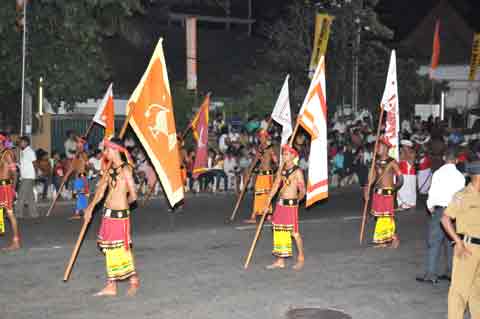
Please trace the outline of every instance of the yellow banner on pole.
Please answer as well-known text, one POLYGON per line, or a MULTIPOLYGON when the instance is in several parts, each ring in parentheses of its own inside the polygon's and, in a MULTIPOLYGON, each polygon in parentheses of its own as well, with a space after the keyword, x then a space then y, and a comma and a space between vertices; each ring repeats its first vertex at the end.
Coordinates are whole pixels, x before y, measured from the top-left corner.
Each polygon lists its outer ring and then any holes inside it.
POLYGON ((480 63, 480 33, 475 33, 474 35, 472 47, 471 63, 470 65, 469 80, 471 81, 475 80, 477 70, 480 63))
POLYGON ((333 16, 326 14, 317 14, 315 21, 315 30, 313 48, 309 69, 309 78, 312 79, 315 72, 317 66, 320 60, 320 57, 325 55, 327 48, 330 31, 331 25, 334 18, 333 16))

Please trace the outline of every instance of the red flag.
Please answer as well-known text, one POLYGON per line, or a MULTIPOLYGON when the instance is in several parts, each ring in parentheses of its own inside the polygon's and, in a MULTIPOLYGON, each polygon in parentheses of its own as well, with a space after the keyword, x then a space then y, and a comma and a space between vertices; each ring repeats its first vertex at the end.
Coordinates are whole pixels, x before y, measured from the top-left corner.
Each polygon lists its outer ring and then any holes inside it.
POLYGON ((192 121, 192 129, 193 135, 197 143, 197 147, 192 177, 195 179, 202 173, 208 169, 208 134, 209 112, 210 97, 211 96, 207 95, 198 112, 195 117, 192 121))
POLYGON ((172 100, 162 44, 162 39, 160 39, 157 45, 146 71, 129 100, 127 104, 127 114, 131 115, 129 122, 147 153, 158 175, 163 187, 165 194, 168 199, 171 206, 173 206, 184 198, 183 185, 180 168, 180 159, 177 141, 175 122, 172 100))
POLYGON ((433 79, 434 73, 437 67, 439 62, 440 48, 439 29, 440 25, 440 21, 438 19, 436 22, 435 28, 435 32, 433 41, 433 45, 431 63, 430 75, 430 79, 433 79))
POLYGON ((110 84, 104 97, 98 108, 96 113, 93 118, 93 121, 97 123, 105 128, 105 137, 110 139, 114 135, 115 131, 114 124, 114 106, 113 91, 113 87, 112 89, 113 84, 110 84))

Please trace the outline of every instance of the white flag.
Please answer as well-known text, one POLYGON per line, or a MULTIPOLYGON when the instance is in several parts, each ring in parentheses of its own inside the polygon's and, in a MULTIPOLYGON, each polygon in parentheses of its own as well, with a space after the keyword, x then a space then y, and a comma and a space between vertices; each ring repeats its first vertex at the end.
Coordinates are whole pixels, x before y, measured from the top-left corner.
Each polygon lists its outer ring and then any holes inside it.
POLYGON ((271 115, 272 119, 276 122, 282 126, 281 144, 284 145, 288 143, 288 140, 291 135, 293 130, 292 128, 291 111, 289 99, 289 87, 288 85, 289 75, 287 75, 271 115))
POLYGON ((97 110, 92 120, 102 126, 106 127, 106 123, 105 112, 109 103, 113 103, 113 83, 111 83, 108 88, 101 102, 98 106, 97 110))
POLYGON ((308 207, 317 201, 328 197, 328 165, 327 132, 327 112, 326 95, 325 72, 325 61, 323 55, 318 64, 298 117, 299 124, 310 134, 311 140, 309 163, 307 189, 307 199, 306 206, 308 207))
POLYGON ((386 114, 386 121, 385 136, 393 146, 390 151, 390 155, 397 160, 399 159, 399 110, 398 87, 397 83, 396 60, 395 50, 392 50, 390 60, 386 83, 381 103, 381 106, 386 114))

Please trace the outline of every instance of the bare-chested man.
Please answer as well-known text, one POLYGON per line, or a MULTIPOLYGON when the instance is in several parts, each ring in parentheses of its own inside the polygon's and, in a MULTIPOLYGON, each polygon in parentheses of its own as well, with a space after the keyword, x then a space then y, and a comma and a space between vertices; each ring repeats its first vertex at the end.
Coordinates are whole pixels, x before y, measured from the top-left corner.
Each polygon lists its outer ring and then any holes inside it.
POLYGON ((254 193, 254 203, 251 215, 249 219, 245 220, 246 223, 256 223, 256 217, 262 215, 263 211, 267 208, 271 211, 271 207, 270 202, 267 202, 268 196, 272 187, 273 181, 273 168, 278 162, 275 152, 270 142, 270 136, 266 130, 260 130, 257 135, 260 141, 260 145, 258 151, 260 156, 259 163, 255 171, 256 175, 254 193))
MULTIPOLYGON (((298 160, 298 152, 293 148, 288 145, 282 146, 282 155, 285 162, 281 175, 281 179, 275 181, 267 201, 270 202, 279 191, 279 199, 274 212, 272 220, 273 228, 273 254, 277 257, 275 262, 267 267, 267 269, 285 268, 285 259, 293 255, 292 248, 292 236, 295 240, 298 255, 297 262, 292 268, 296 270, 301 270, 304 265, 304 255, 303 242, 298 227, 298 203, 305 195, 305 184, 302 170, 294 163, 298 160)), ((268 213, 269 209, 265 208, 264 213, 268 213)))
MULTIPOLYGON (((371 207, 372 213, 376 218, 376 223, 374 232, 373 243, 377 245, 376 247, 385 247, 389 244, 394 248, 398 247, 400 242, 396 230, 394 215, 394 205, 395 191, 399 189, 403 183, 403 177, 401 174, 398 163, 393 158, 389 157, 388 152, 391 145, 387 138, 381 137, 378 143, 377 156, 374 173, 369 182, 372 187, 372 203, 371 207)), ((365 188, 365 198, 367 197, 367 188, 365 188)))
POLYGON ((16 169, 15 156, 13 152, 4 145, 7 140, 6 135, 0 134, 0 208, 5 211, 11 225, 12 231, 13 233, 11 243, 2 250, 15 250, 21 248, 21 240, 17 220, 14 214, 13 207, 15 192, 16 169))
POLYGON ((115 296, 117 293, 117 281, 129 278, 130 286, 127 295, 134 296, 140 285, 139 277, 136 273, 131 244, 132 244, 130 230, 130 204, 136 201, 137 197, 133 178, 131 168, 127 162, 122 159, 121 153, 129 157, 127 150, 123 147, 121 140, 113 138, 109 141, 105 139, 104 146, 104 155, 112 164, 99 183, 93 199, 85 211, 84 217, 86 221, 90 221, 94 207, 104 197, 105 191, 107 194, 105 200, 102 220, 97 241, 106 258, 107 284, 96 296, 115 296))

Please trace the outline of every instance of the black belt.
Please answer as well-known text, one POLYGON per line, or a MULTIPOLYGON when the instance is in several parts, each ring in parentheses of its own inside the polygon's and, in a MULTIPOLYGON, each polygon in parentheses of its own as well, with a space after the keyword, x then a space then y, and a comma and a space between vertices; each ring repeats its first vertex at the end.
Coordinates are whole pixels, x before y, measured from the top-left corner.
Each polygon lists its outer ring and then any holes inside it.
POLYGON ((392 188, 378 188, 373 191, 377 194, 384 195, 393 195, 394 193, 394 189, 392 188))
POLYGON ((433 209, 446 209, 446 206, 442 206, 437 205, 433 206, 433 209))
POLYGON ((284 206, 298 206, 299 201, 297 200, 299 199, 281 199, 279 200, 279 204, 280 204, 284 206))
POLYGON ((104 217, 116 219, 120 219, 127 218, 129 217, 130 211, 129 209, 119 210, 115 210, 107 208, 104 208, 104 217))
POLYGON ((273 170, 256 170, 256 173, 259 175, 271 175, 273 174, 273 170))
POLYGON ((1 180, 0 181, 0 186, 4 186, 13 184, 11 182, 11 180, 3 179, 1 180))
POLYGON ((462 234, 458 234, 458 235, 465 243, 472 244, 480 245, 480 238, 477 238, 462 234))

